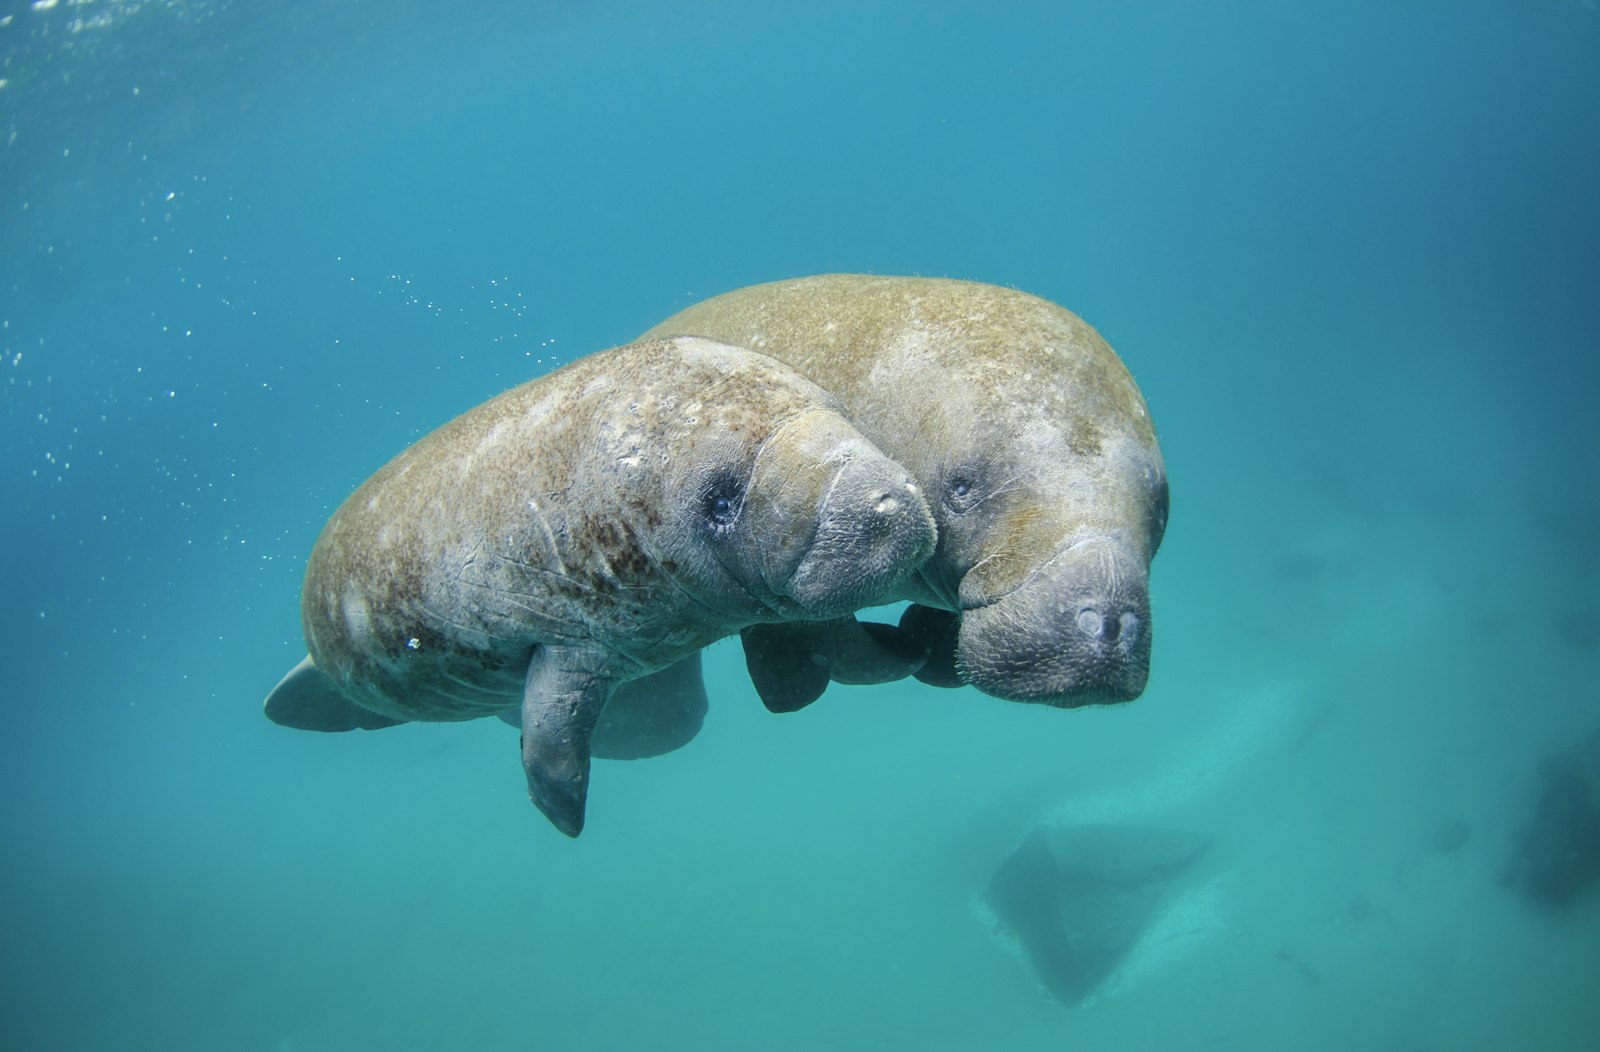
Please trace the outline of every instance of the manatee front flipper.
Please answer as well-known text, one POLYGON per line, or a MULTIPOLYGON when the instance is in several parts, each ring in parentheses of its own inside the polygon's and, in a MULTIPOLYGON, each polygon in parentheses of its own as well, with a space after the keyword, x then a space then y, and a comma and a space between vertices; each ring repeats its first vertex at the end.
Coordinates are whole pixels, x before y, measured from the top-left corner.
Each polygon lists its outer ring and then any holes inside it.
POLYGON ((764 705, 774 713, 794 712, 810 704, 822 695, 830 680, 827 663, 814 661, 804 625, 779 625, 759 624, 742 629, 740 635, 751 680, 764 705))
POLYGON ((834 682, 850 685, 871 685, 901 680, 918 672, 927 656, 918 648, 906 645, 903 635, 894 626, 874 621, 860 621, 851 616, 833 622, 833 648, 830 675, 834 682))
POLYGON ((961 622, 959 614, 918 604, 910 604, 902 615, 898 627, 899 647, 921 655, 922 661, 913 674, 921 682, 938 687, 953 688, 965 685, 957 669, 956 652, 961 622))
POLYGON ((341 732, 359 729, 379 729, 406 723, 369 710, 347 699, 328 676, 316 667, 308 656, 286 675, 269 694, 264 703, 264 713, 274 722, 290 728, 327 732, 341 732))
POLYGON ((605 759, 641 759, 668 753, 684 746, 698 734, 708 710, 708 702, 702 672, 700 651, 650 675, 618 684, 595 727, 592 743, 592 756, 605 759))
POLYGON ((903 634, 893 627, 848 616, 827 621, 753 625, 740 631, 747 665, 753 683, 767 708, 774 712, 794 712, 819 698, 831 680, 847 684, 872 684, 894 681, 915 673, 924 661, 922 653, 902 643, 903 634))
MULTIPOLYGON (((617 684, 603 710, 591 740, 591 756, 596 758, 626 760, 649 758, 671 752, 689 743, 700 731, 709 706, 702 671, 700 650, 653 674, 617 684)), ((522 725, 521 705, 497 714, 505 722, 520 729, 522 725)))
POLYGON ((532 800, 560 831, 573 838, 580 834, 583 827, 590 768, 592 733, 616 681, 597 671, 598 658, 585 649, 553 645, 539 645, 530 663, 522 706, 522 759, 532 800))

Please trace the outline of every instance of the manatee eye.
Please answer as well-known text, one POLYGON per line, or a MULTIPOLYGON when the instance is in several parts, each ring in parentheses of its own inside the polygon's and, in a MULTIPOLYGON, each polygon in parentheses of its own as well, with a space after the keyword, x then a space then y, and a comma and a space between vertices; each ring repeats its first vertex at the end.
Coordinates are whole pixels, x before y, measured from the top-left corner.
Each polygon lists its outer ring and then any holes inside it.
POLYGON ((700 494, 700 514, 703 522, 712 533, 719 536, 728 532, 738 519, 742 501, 742 488, 739 479, 729 473, 712 478, 700 494))
POLYGON ((944 502, 953 512, 963 512, 972 506, 976 501, 975 487, 970 477, 963 474, 958 474, 947 477, 944 489, 944 502))

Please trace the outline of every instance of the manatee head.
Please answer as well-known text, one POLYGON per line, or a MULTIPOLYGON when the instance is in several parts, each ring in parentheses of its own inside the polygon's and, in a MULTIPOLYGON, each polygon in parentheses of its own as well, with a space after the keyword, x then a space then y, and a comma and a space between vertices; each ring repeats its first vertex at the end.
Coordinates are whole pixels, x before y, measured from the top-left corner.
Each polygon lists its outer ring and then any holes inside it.
MULTIPOLYGON (((1084 524, 1068 532, 1066 542, 1035 566, 1007 567, 1002 554, 992 564, 978 563, 962 578, 958 593, 961 614, 955 661, 964 681, 998 697, 1066 706, 1126 701, 1140 696, 1147 682, 1152 640, 1152 625, 1149 595, 1149 557, 1159 538, 1159 527, 1152 524, 1148 540, 1132 530, 1084 524)), ((1165 486, 1160 486, 1151 498, 1148 514, 1154 521, 1164 518, 1165 486)))
POLYGON ((1012 334, 1003 350, 966 347, 965 359, 987 375, 966 385, 953 414, 949 405, 923 447, 940 451, 912 467, 927 487, 939 527, 939 549, 922 570, 922 581, 937 603, 960 614, 955 660, 962 679, 993 696, 1069 707, 1130 700, 1143 692, 1148 676, 1152 636, 1148 570, 1165 531, 1168 508, 1167 475, 1143 399, 1120 361, 1092 330, 1062 309, 1046 305, 1054 330, 1041 324, 1022 338, 1012 334))
POLYGON ((935 529, 930 511, 910 473, 867 440, 843 415, 835 399, 788 367, 763 355, 702 340, 678 339, 678 351, 698 345, 708 368, 698 370, 691 397, 655 418, 668 432, 658 447, 674 453, 659 469, 657 506, 665 529, 656 530, 659 563, 681 588, 710 608, 737 611, 739 620, 808 620, 839 616, 881 599, 934 551, 935 529))

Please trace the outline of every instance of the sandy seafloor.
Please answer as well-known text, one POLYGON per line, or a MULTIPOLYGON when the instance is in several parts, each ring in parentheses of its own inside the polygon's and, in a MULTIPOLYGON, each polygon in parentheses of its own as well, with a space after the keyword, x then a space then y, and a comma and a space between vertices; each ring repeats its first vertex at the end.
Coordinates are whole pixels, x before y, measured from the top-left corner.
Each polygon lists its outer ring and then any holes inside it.
POLYGON ((1600 725, 1600 423, 1600 17, 1588 3, 930 3, 262 4, 12 3, 0 17, 0 633, 6 651, 0 765, 0 1044, 9 1049, 1285 1049, 1396 1052, 1593 1049, 1600 1024, 1600 900, 1538 909, 1499 882, 1538 789, 1538 761, 1600 725), (1095 324, 1129 364, 1156 417, 1173 486, 1173 521, 1154 569, 1155 657, 1146 695, 1124 707, 1063 712, 915 685, 842 689, 786 718, 761 709, 732 642, 708 651, 712 717, 692 747, 654 761, 597 767, 586 832, 568 843, 528 803, 511 730, 495 721, 327 737, 287 732, 261 718, 261 696, 303 653, 296 608, 305 555, 331 508, 407 441, 502 388, 629 337, 699 297, 759 281, 831 270, 944 275, 1010 284, 1063 303, 1095 324), (1030 823, 1045 817, 1176 826, 1214 837, 1110 981, 1077 1008, 1052 1002, 976 905, 977 890, 1030 823), (1433 848, 1443 823, 1471 825, 1458 850, 1433 848))

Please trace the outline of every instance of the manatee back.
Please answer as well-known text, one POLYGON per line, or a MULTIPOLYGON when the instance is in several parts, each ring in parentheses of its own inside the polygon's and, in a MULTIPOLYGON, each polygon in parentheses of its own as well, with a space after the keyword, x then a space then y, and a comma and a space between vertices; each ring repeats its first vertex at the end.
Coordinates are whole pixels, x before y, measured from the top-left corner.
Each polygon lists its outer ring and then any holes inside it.
POLYGON ((1110 426, 1122 427, 1139 442, 1154 448, 1156 436, 1140 392, 1119 357, 1089 324, 1056 303, 1012 289, 976 282, 934 278, 833 274, 751 286, 696 303, 651 329, 647 336, 698 335, 752 348, 789 364, 837 396, 866 436, 902 460, 932 436, 915 433, 955 417, 988 419, 1026 409, 1067 430, 1076 446, 1090 448, 1110 426), (917 401, 934 402, 941 411, 931 414, 917 411, 917 401), (958 413, 950 407, 952 398, 965 402, 958 413))

